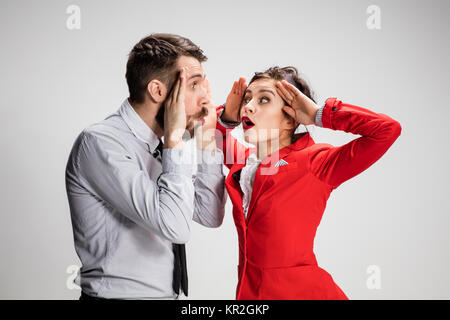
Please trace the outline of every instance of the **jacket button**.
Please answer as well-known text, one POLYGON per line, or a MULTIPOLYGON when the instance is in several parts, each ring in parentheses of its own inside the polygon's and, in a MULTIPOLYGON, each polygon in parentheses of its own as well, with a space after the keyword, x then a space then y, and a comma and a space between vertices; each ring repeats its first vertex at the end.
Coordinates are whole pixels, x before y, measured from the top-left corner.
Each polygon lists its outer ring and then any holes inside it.
POLYGON ((335 111, 339 108, 336 107, 332 107, 332 111, 335 111))

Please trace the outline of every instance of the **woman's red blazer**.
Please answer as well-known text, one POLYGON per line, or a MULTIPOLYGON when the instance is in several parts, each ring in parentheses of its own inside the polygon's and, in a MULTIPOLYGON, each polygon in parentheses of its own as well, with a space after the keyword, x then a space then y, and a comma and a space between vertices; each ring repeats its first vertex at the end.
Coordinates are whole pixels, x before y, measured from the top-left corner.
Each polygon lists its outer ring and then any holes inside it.
MULTIPOLYGON (((252 195, 246 220, 242 209, 242 193, 239 183, 240 170, 244 167, 246 158, 255 149, 247 149, 230 134, 231 129, 216 124, 224 142, 217 142, 224 152, 224 162, 230 170, 225 182, 228 194, 233 204, 233 217, 237 229, 239 245, 238 285, 236 291, 236 299, 349 299, 336 284, 329 273, 318 266, 313 249, 314 238, 331 192, 342 183, 367 169, 385 153, 401 133, 401 127, 399 123, 386 115, 373 112, 364 108, 344 103, 336 98, 327 98, 322 117, 323 127, 360 135, 362 136, 342 146, 336 147, 329 144, 315 143, 309 133, 305 133, 292 144, 279 150, 266 158, 256 171, 252 195), (276 166, 281 158, 284 165, 276 166)), ((218 116, 223 107, 216 108, 218 116)))

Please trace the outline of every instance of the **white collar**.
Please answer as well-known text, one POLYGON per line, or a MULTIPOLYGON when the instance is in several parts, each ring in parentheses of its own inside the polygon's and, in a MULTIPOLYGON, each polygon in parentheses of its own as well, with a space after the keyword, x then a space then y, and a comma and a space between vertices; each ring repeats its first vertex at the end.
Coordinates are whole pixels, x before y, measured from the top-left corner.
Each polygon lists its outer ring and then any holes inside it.
POLYGON ((124 120, 127 125, 135 136, 149 146, 149 152, 154 153, 156 149, 159 144, 160 139, 158 137, 151 129, 136 112, 129 102, 127 97, 119 109, 119 113, 124 120))
POLYGON ((259 163, 257 164, 261 163, 262 160, 259 160, 256 155, 257 152, 254 152, 252 153, 248 156, 246 160, 246 164, 254 164, 259 163))

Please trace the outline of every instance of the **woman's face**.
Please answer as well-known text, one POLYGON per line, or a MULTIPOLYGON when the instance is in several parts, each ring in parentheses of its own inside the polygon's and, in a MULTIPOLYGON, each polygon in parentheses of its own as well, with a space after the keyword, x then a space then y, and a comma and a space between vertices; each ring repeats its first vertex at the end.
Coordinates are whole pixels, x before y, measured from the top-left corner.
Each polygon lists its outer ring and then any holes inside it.
POLYGON ((280 135, 290 136, 290 133, 293 128, 293 121, 290 117, 286 115, 282 109, 286 104, 277 91, 275 85, 277 81, 273 79, 260 79, 251 83, 246 90, 243 98, 241 110, 241 117, 245 140, 247 142, 256 145, 269 141, 277 141, 279 144, 280 135))

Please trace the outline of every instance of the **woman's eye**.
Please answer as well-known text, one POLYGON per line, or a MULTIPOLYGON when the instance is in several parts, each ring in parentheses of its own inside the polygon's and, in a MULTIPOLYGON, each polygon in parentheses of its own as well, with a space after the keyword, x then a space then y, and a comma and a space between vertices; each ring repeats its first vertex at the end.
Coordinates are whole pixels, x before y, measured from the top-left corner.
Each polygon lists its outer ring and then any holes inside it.
POLYGON ((197 82, 193 82, 191 85, 191 89, 192 87, 193 89, 197 86, 197 82))
POLYGON ((250 98, 246 97, 243 99, 243 103, 246 104, 251 100, 250 98))
POLYGON ((263 96, 260 100, 261 103, 268 103, 270 100, 268 98, 264 97, 263 96))

